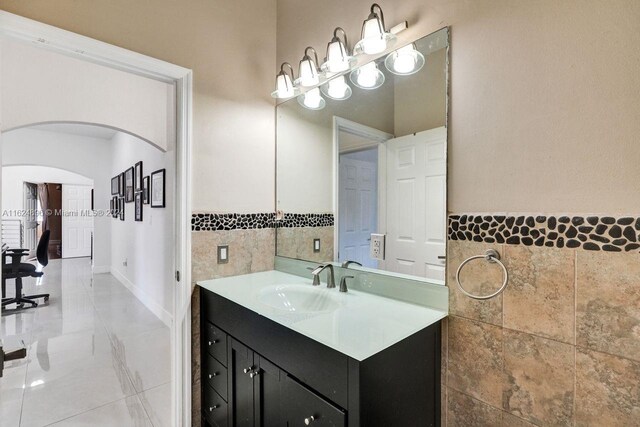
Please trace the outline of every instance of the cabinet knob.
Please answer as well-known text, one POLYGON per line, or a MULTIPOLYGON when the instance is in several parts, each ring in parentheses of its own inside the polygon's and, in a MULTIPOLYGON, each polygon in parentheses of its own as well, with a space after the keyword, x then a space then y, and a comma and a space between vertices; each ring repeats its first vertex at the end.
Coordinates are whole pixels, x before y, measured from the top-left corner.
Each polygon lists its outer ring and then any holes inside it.
POLYGON ((311 416, 304 419, 304 421, 305 425, 309 425, 315 421, 315 417, 313 416, 311 416))
POLYGON ((249 373, 250 378, 254 378, 255 376, 259 375, 259 370, 254 370, 249 373))
POLYGON ((253 366, 250 367, 242 369, 244 373, 247 374, 251 373, 253 370, 253 366))
POLYGON ((220 373, 216 372, 212 374, 207 375, 209 376, 209 379, 213 379, 211 378, 218 376, 219 374, 220 373))
POLYGON ((215 339, 216 340, 208 341, 208 345, 211 346, 211 345, 219 342, 219 340, 215 339))
POLYGON ((215 409, 219 408, 221 406, 219 405, 216 405, 209 407, 209 411, 211 412, 215 409))

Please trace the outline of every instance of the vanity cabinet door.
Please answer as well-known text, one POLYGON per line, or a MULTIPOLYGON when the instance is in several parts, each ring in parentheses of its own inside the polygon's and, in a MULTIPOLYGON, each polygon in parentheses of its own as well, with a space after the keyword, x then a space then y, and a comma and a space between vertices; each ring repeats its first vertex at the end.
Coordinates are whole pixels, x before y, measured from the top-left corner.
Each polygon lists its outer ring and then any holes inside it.
POLYGON ((302 427, 306 426, 319 427, 342 427, 346 426, 346 416, 345 412, 288 376, 284 380, 284 394, 283 394, 286 410, 285 417, 289 427, 302 427))
POLYGON ((263 427, 271 427, 286 426, 286 422, 282 414, 282 378, 284 378, 284 373, 276 366, 256 353, 255 357, 259 371, 259 375, 255 379, 255 402, 256 426, 263 427))
POLYGON ((255 376, 254 353, 250 349, 234 339, 229 338, 229 342, 228 361, 229 361, 228 390, 230 409, 231 427, 254 427, 254 380, 255 376))

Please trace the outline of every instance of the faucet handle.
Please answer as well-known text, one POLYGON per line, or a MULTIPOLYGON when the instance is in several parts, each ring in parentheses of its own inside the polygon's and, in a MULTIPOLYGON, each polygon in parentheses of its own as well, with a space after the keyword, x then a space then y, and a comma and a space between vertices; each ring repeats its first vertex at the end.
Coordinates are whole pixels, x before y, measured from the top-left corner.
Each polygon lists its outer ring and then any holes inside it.
POLYGON ((341 278, 339 290, 341 292, 346 292, 348 291, 346 279, 352 279, 355 277, 353 276, 344 276, 341 278))

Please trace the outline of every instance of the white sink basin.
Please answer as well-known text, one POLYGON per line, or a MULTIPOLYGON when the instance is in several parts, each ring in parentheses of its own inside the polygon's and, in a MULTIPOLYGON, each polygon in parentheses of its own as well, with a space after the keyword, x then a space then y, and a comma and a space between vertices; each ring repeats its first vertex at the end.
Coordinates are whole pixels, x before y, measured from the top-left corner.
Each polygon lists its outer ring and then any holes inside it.
POLYGON ((259 291, 258 298, 261 303, 273 308, 287 312, 308 313, 329 312, 338 308, 339 304, 334 295, 331 294, 324 288, 313 287, 309 285, 275 285, 264 288, 259 291))

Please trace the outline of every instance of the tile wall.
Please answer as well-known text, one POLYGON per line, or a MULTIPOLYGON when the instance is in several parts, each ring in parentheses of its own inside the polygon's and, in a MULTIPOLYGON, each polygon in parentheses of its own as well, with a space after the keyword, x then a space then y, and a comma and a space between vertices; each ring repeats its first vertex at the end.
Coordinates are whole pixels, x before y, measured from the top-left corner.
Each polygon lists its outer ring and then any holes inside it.
MULTIPOLYGON (((459 234, 449 240, 447 284, 450 288, 450 311, 443 348, 443 425, 455 426, 640 426, 640 254, 634 245, 639 236, 635 233, 627 232, 628 242, 618 245, 623 250, 597 250, 584 239, 574 248, 556 244, 526 245, 522 243, 488 243, 472 231, 470 236, 459 234), (458 290, 455 280, 456 268, 468 257, 481 254, 490 247, 500 253, 510 276, 508 285, 503 294, 486 301, 472 300, 458 290)), ((477 293, 487 293, 498 288, 503 280, 500 268, 481 259, 467 264, 461 272, 461 281, 467 290, 477 293)), ((478 231, 491 229, 494 216, 485 216, 486 220, 475 223, 478 231)), ((609 239, 608 230, 602 237, 609 239)), ((616 219, 608 229, 615 227, 616 219)))

